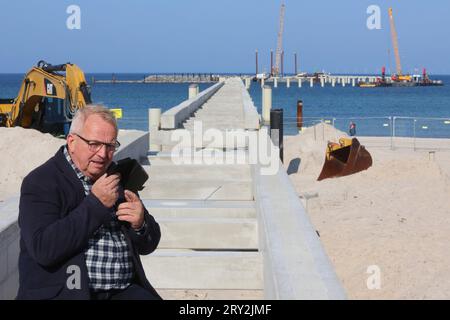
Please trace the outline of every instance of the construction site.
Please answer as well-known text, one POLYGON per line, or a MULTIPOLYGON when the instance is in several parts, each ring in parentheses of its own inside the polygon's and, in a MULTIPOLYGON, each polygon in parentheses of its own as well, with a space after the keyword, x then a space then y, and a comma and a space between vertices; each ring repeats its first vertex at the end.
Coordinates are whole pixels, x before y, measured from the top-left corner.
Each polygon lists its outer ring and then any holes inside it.
MULTIPOLYGON (((148 75, 138 80, 93 80, 92 84, 110 82, 115 85, 91 88, 81 68, 72 63, 55 65, 41 60, 26 73, 15 98, 0 99, 0 176, 4 178, 0 182, 0 299, 15 299, 26 276, 34 285, 24 289, 26 299, 90 299, 89 291, 77 296, 70 285, 72 263, 70 255, 80 255, 82 267, 87 264, 83 254, 93 236, 105 223, 101 221, 83 234, 83 220, 76 224, 77 217, 92 217, 89 210, 76 214, 79 204, 95 197, 79 180, 77 167, 68 154, 63 159, 79 191, 73 206, 63 206, 67 192, 58 187, 46 188, 52 177, 39 181, 45 188, 30 188, 25 194, 37 194, 29 202, 29 211, 22 206, 23 182, 29 174, 67 143, 66 138, 71 135, 85 151, 110 150, 111 159, 102 174, 117 174, 117 185, 139 193, 134 200, 144 206, 160 227, 160 238, 152 249, 139 251, 132 265, 140 265, 146 279, 163 299, 272 300, 417 299, 450 298, 450 258, 447 253, 450 231, 450 139, 416 137, 416 130, 428 130, 428 126, 412 118, 414 136, 395 135, 404 117, 384 117, 380 123, 390 136, 364 136, 362 117, 358 123, 358 137, 353 117, 348 134, 334 125, 344 118, 313 122, 303 114, 303 100, 297 100, 297 118, 286 116, 290 104, 272 108, 272 91, 279 83, 315 86, 353 86, 355 90, 321 90, 333 93, 321 111, 337 110, 354 99, 332 104, 344 91, 360 93, 357 97, 365 107, 350 115, 366 116, 373 110, 360 90, 355 88, 441 86, 444 82, 430 79, 425 68, 421 75, 403 74, 393 11, 388 10, 393 51, 395 55, 396 73, 388 76, 384 66, 380 75, 334 75, 324 72, 301 72, 294 52, 294 73, 285 74, 283 41, 286 7, 284 2, 280 6, 276 51, 270 50, 270 73, 260 72, 258 49, 255 53, 255 73, 238 75, 203 73, 148 75), (145 130, 115 127, 116 137, 112 140, 89 136, 92 132, 77 132, 70 129, 76 111, 90 107, 94 100, 102 103, 121 83, 150 83, 145 86, 124 86, 133 106, 145 101, 138 115, 146 124, 145 130), (184 87, 184 98, 165 109, 139 95, 152 89, 165 97, 174 93, 161 90, 161 83, 193 83, 184 87), (37 221, 43 225, 25 241, 23 211, 34 217, 39 210, 45 218, 37 221), (23 262, 28 250, 44 258, 35 272, 24 272, 23 262), (47 249, 70 237, 76 238, 58 251, 58 259, 48 259, 47 249), (259 109, 250 93, 255 87, 263 106, 259 109), (52 200, 38 195, 42 190, 57 194, 52 200), (284 130, 291 124, 295 125, 295 134, 289 137, 284 130), (56 268, 63 280, 51 284, 56 268), (106 92, 100 99, 93 99, 100 87, 106 92), (198 83, 214 83, 201 90, 198 83), (49 276, 40 280, 38 272, 49 276), (45 230, 51 237, 40 237, 45 230), (133 160, 132 168, 123 164, 133 160)), ((107 106, 116 119, 131 113, 131 108, 116 109, 107 106)), ((450 126, 447 108, 435 121, 450 126)), ((381 106, 383 94, 371 89, 381 106)), ((83 286, 90 282, 87 272, 83 275, 83 286)), ((35 264, 35 255, 29 255, 29 262, 35 264)), ((308 102, 309 110, 320 107, 308 102)), ((128 237, 124 226, 121 239, 128 237)), ((410 112, 409 104, 401 112, 410 112)), ((132 248, 129 241, 123 248, 132 248)), ((419 99, 409 94, 408 99, 419 99)), ((289 90, 297 96, 299 91, 289 90)))
POLYGON ((284 30, 286 5, 282 3, 280 8, 279 19, 279 26, 277 36, 277 47, 275 53, 275 64, 274 61, 274 52, 270 50, 270 73, 260 72, 259 68, 258 49, 255 53, 255 72, 254 81, 271 82, 277 84, 277 82, 283 82, 298 81, 301 88, 301 82, 310 82, 312 87, 314 83, 321 83, 323 87, 325 82, 334 84, 331 78, 335 78, 339 82, 349 84, 351 78, 355 78, 359 81, 355 84, 360 88, 383 87, 401 87, 424 86, 443 86, 443 80, 432 80, 427 73, 426 68, 423 68, 422 74, 403 74, 399 49, 399 43, 396 29, 394 21, 393 9, 389 7, 388 11, 393 52, 395 57, 396 73, 390 76, 386 74, 386 69, 383 65, 381 76, 361 75, 341 76, 323 72, 315 72, 311 73, 303 72, 299 72, 298 67, 297 53, 294 53, 294 71, 288 75, 285 74, 284 65, 285 54, 283 48, 283 34, 284 30))

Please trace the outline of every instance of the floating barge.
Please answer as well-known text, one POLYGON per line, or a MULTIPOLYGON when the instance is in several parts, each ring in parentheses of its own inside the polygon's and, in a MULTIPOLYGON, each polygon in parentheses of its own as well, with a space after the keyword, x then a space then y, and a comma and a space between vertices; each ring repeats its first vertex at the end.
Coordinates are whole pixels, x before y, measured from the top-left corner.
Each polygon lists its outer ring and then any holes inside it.
POLYGON ((390 77, 386 77, 385 72, 385 67, 383 67, 381 77, 377 78, 375 82, 359 82, 357 86, 363 88, 386 87, 404 87, 427 86, 443 86, 444 84, 442 80, 431 80, 428 76, 425 68, 422 75, 405 75, 397 76, 399 75, 394 75, 390 77))

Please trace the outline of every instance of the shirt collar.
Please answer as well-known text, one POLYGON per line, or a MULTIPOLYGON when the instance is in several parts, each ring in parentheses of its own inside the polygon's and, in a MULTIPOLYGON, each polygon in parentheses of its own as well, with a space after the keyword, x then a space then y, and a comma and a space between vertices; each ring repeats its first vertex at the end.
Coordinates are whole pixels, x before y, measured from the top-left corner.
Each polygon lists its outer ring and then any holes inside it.
POLYGON ((63 151, 67 161, 68 161, 71 166, 79 179, 88 183, 92 183, 92 180, 84 175, 76 166, 71 157, 68 151, 67 143, 64 147, 63 151))

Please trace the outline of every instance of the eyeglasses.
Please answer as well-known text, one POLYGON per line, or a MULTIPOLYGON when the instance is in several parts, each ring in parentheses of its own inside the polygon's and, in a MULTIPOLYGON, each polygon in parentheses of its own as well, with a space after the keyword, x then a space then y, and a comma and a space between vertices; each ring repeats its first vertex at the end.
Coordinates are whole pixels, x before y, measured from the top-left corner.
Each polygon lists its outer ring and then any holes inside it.
POLYGON ((108 152, 115 151, 120 147, 120 144, 117 140, 114 144, 106 143, 94 140, 88 140, 84 138, 78 134, 74 134, 77 136, 81 139, 88 145, 88 149, 92 152, 98 152, 104 145, 108 152))

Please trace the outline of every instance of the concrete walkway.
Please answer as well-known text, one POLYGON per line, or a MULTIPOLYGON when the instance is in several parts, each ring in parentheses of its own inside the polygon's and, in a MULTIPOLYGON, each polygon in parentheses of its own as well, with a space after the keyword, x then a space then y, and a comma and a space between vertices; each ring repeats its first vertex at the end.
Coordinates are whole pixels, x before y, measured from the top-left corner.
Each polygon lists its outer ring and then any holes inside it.
MULTIPOLYGON (((238 164, 214 164, 206 165, 202 159, 196 164, 182 163, 169 153, 176 143, 167 143, 162 145, 163 152, 148 158, 148 165, 144 166, 150 178, 146 187, 140 194, 146 206, 160 224, 162 231, 162 238, 159 246, 155 253, 142 258, 147 275, 152 283, 165 299, 263 299, 262 257, 258 250, 258 236, 256 212, 252 187, 252 178, 251 167, 248 163, 238 164)), ((243 93, 243 82, 238 79, 230 79, 179 128, 172 131, 186 130, 193 136, 194 122, 201 123, 203 132, 210 129, 216 129, 222 132, 233 130, 245 131, 243 93)), ((219 150, 227 152, 235 152, 235 147, 220 143, 214 146, 219 150)), ((193 145, 189 148, 194 152, 198 145, 193 145)))
POLYGON ((151 109, 149 113, 157 116, 150 119, 150 144, 158 155, 149 156, 145 168, 151 178, 141 194, 147 207, 161 225, 162 239, 156 252, 142 259, 147 276, 165 299, 344 299, 345 295, 332 266, 308 217, 279 159, 279 149, 274 146, 265 127, 260 129, 260 117, 241 79, 231 78, 210 88, 167 111, 158 119, 159 110, 151 109))
POLYGON ((194 121, 202 121, 203 129, 206 130, 212 128, 221 130, 232 129, 230 130, 245 129, 243 98, 241 94, 242 87, 243 85, 241 80, 237 79, 229 79, 221 89, 212 97, 189 119, 184 124, 184 129, 193 130, 194 121))
POLYGON ((263 297, 262 266, 261 257, 258 251, 258 235, 255 205, 253 199, 250 165, 176 165, 169 162, 157 162, 157 158, 149 157, 150 165, 145 166, 150 178, 148 184, 141 194, 146 206, 159 222, 162 232, 162 238, 157 251, 151 255, 143 257, 143 263, 148 276, 152 283, 164 297, 169 299, 190 298, 211 298, 236 299, 240 297, 247 299, 258 299, 263 297))

